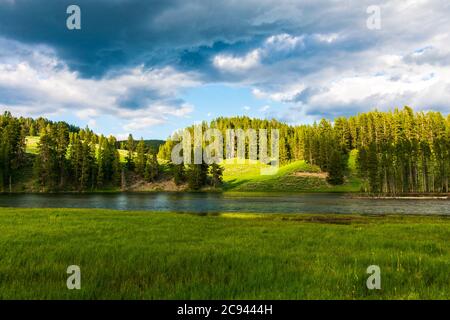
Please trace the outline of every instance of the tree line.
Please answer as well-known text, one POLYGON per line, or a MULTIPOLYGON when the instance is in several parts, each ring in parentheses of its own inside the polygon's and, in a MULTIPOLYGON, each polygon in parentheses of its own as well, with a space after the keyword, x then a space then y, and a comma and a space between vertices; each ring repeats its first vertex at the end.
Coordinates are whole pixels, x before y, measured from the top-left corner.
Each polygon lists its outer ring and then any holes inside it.
MULTIPOLYGON (((362 191, 374 194, 432 193, 448 193, 450 170, 450 116, 445 117, 439 112, 414 112, 409 106, 388 112, 372 111, 346 118, 340 117, 332 121, 323 119, 310 125, 293 126, 274 120, 263 120, 246 117, 221 117, 201 125, 205 128, 217 128, 225 134, 225 129, 278 129, 280 133, 279 152, 281 165, 301 159, 320 167, 322 171, 327 172, 329 183, 343 184, 350 173, 348 163, 350 152, 356 151, 356 173, 362 181, 362 191)), ((150 146, 143 140, 135 141, 131 134, 126 141, 119 142, 115 138, 96 134, 89 129, 81 129, 63 122, 53 122, 45 119, 17 118, 6 112, 0 118, 0 191, 11 191, 11 187, 27 168, 32 168, 37 188, 42 191, 52 191, 65 190, 84 191, 108 188, 125 188, 134 180, 153 182, 164 176, 174 180, 176 184, 188 184, 191 189, 199 189, 205 186, 219 187, 222 183, 223 168, 216 164, 174 164, 170 162, 172 148, 177 142, 169 139, 158 149, 150 146), (40 135, 36 156, 25 153, 25 137, 40 135), (159 164, 158 159, 165 159, 164 165, 159 164)))
MULTIPOLYGON (((160 179, 164 173, 163 167, 158 161, 157 154, 160 141, 152 140, 145 142, 142 138, 136 142, 131 134, 126 141, 117 141, 114 136, 107 137, 95 134, 90 128, 82 129, 63 122, 54 122, 41 118, 35 120, 30 118, 14 117, 9 112, 5 112, 0 118, 0 192, 12 191, 12 186, 23 177, 23 173, 32 168, 34 190, 47 192, 62 191, 92 191, 102 189, 126 189, 127 185, 137 182, 154 182, 160 179), (26 140, 27 136, 39 136, 37 146, 37 154, 26 153, 26 140)), ((202 165, 182 166, 167 163, 166 176, 174 179, 176 184, 182 184, 187 183, 191 189, 199 189, 207 185, 219 187, 222 182, 222 168, 217 165, 208 166, 202 165)))
POLYGON ((96 135, 90 128, 82 129, 77 132, 69 132, 63 124, 49 125, 40 132, 40 139, 38 145, 38 153, 34 161, 34 174, 38 185, 41 189, 53 191, 72 189, 76 191, 89 191, 101 189, 116 188, 126 189, 129 183, 138 180, 149 182, 155 181, 159 175, 159 165, 156 152, 147 147, 142 138, 138 143, 130 135, 122 152, 126 152, 125 161, 121 161, 119 142, 112 136, 96 135))
MULTIPOLYGON (((217 128, 225 135, 225 129, 278 129, 280 133, 279 152, 280 163, 285 164, 293 161, 304 160, 311 164, 319 166, 321 170, 328 173, 328 182, 337 185, 342 184, 350 173, 348 164, 350 152, 355 149, 357 173, 362 182, 362 191, 374 194, 435 193, 449 193, 450 159, 450 116, 444 117, 440 112, 415 112, 408 107, 387 112, 371 111, 346 118, 342 116, 331 121, 323 119, 310 125, 291 126, 274 120, 263 120, 244 117, 219 118, 208 124, 203 122, 204 129, 217 128)), ((161 158, 170 158, 170 150, 176 142, 169 140, 160 149, 159 154, 161 158)))

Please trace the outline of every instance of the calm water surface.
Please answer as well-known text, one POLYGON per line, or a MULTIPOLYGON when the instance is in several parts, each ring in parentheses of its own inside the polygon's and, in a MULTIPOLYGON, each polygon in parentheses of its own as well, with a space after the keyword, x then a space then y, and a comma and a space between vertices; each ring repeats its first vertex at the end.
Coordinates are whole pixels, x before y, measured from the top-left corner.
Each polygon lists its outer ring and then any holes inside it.
POLYGON ((390 214, 394 213, 409 214, 431 214, 450 215, 450 200, 390 200, 356 199, 344 194, 260 194, 255 195, 250 193, 235 194, 207 193, 129 193, 107 194, 26 194, 0 195, 0 207, 59 208, 99 208, 123 210, 139 210, 185 212, 204 213, 229 212, 289 213, 341 213, 390 214))

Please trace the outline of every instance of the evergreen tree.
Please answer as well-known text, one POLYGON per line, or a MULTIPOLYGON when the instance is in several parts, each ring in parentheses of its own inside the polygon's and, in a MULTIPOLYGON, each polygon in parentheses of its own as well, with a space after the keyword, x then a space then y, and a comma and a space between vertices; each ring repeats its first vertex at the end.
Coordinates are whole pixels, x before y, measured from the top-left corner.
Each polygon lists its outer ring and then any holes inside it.
POLYGON ((22 129, 20 122, 17 118, 12 117, 11 113, 5 112, 0 120, 0 141, 1 139, 0 148, 0 187, 3 192, 6 186, 11 193, 12 189, 12 186, 14 178, 20 171, 21 166, 24 164, 25 146, 25 135, 22 129))
POLYGON ((208 165, 204 163, 200 164, 190 164, 186 173, 189 186, 190 189, 194 190, 198 190, 200 189, 206 184, 207 180, 208 169, 208 165))
POLYGON ((223 168, 219 165, 217 163, 213 163, 210 167, 211 179, 211 185, 214 187, 218 187, 222 185, 223 177, 223 168))
POLYGON ((159 166, 156 153, 150 154, 152 153, 148 153, 147 155, 147 159, 145 169, 145 180, 149 182, 154 182, 157 178, 159 174, 159 166))
POLYGON ((126 166, 127 170, 132 171, 134 168, 134 153, 135 145, 133 137, 130 133, 126 144, 127 154, 125 161, 126 159, 126 166))
POLYGON ((146 161, 148 166, 148 160, 146 156, 146 146, 144 141, 141 137, 141 139, 137 145, 136 150, 135 167, 135 171, 139 176, 144 177, 144 176, 146 172, 146 161))
POLYGON ((343 157, 339 151, 335 149, 331 154, 330 161, 328 168, 328 175, 327 180, 330 184, 335 185, 340 185, 344 183, 344 172, 343 157))
POLYGON ((185 171, 185 167, 183 163, 181 164, 171 164, 170 166, 171 170, 174 180, 175 184, 178 185, 182 184, 186 180, 185 171))
POLYGON ((34 172, 35 178, 39 186, 45 190, 52 191, 56 189, 58 177, 57 173, 58 171, 58 164, 57 149, 56 142, 51 132, 43 131, 42 130, 40 140, 38 144, 38 154, 35 161, 34 166, 34 172))
POLYGON ((66 125, 62 123, 58 123, 55 128, 56 132, 54 133, 55 137, 55 151, 56 157, 57 167, 59 178, 59 189, 63 189, 65 185, 66 178, 68 169, 67 152, 69 144, 69 131, 66 125))

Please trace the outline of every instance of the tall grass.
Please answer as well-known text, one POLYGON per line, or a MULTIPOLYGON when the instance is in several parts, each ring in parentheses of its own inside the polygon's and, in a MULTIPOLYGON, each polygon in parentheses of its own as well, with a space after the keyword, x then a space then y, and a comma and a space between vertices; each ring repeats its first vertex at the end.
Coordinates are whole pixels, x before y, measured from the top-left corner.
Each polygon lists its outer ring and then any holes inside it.
POLYGON ((450 220, 444 217, 392 216, 385 217, 330 215, 285 215, 231 214, 199 216, 186 214, 73 209, 0 209, 0 299, 108 299, 299 299, 450 299, 450 284, 448 275, 450 268, 450 220), (366 267, 374 264, 381 267, 382 289, 371 291, 366 288, 366 267), (82 290, 67 290, 66 285, 66 267, 80 265, 82 290))

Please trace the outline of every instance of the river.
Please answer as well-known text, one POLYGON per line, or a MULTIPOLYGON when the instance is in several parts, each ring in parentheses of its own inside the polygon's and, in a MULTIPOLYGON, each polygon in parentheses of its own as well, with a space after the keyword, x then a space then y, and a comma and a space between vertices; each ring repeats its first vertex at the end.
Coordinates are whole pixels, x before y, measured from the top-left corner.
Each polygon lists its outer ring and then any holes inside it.
POLYGON ((0 194, 0 207, 45 208, 100 208, 122 210, 137 210, 206 213, 232 212, 267 213, 325 213, 348 214, 356 213, 371 214, 415 214, 450 215, 450 200, 431 200, 395 199, 383 200, 354 198, 346 194, 306 194, 242 193, 177 193, 160 192, 156 193, 70 194, 0 194))

